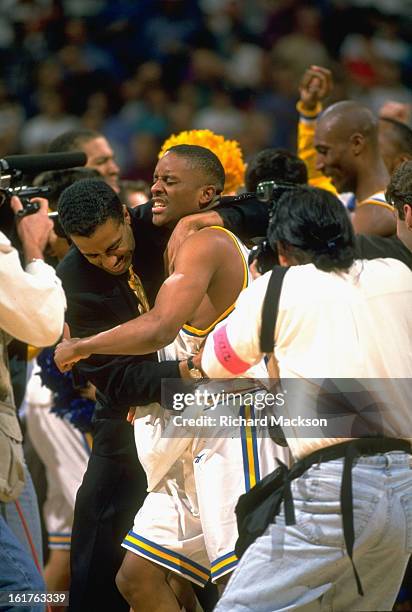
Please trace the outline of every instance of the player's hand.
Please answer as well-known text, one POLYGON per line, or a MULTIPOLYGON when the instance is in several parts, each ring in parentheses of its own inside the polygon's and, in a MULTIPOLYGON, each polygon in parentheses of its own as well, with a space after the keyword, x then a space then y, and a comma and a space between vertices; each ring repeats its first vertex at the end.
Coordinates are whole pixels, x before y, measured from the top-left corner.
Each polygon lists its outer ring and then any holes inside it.
POLYGON ((129 423, 133 426, 136 418, 136 407, 130 407, 126 418, 129 423))
POLYGON ((61 372, 65 372, 71 370, 74 364, 82 359, 86 358, 90 355, 88 355, 82 351, 82 344, 83 340, 78 338, 71 339, 70 334, 70 330, 67 324, 65 324, 64 329, 62 342, 57 345, 54 354, 54 358, 56 365, 61 372))
POLYGON ((193 356, 193 364, 197 369, 201 370, 201 365, 202 357, 204 350, 204 343, 197 354, 193 356))
POLYGON ((262 276, 262 274, 259 270, 258 265, 258 260, 256 257, 251 263, 249 266, 249 270, 253 280, 257 279, 258 277, 262 276))
POLYGON ((80 389, 79 390, 79 394, 82 398, 87 399, 92 401, 96 401, 96 387, 90 382, 88 382, 86 386, 80 389))
POLYGON ((301 105, 306 111, 312 111, 316 108, 317 104, 323 100, 331 91, 333 87, 332 74, 330 70, 321 66, 311 65, 305 72, 302 78, 299 88, 301 105))

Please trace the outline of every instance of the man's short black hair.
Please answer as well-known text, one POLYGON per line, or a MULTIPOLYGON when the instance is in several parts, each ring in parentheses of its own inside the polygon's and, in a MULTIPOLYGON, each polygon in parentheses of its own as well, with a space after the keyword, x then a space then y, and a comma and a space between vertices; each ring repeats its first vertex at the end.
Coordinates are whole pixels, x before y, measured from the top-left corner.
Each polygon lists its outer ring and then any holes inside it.
POLYGON ((48 153, 63 152, 68 152, 81 149, 82 144, 103 136, 102 134, 94 130, 86 129, 73 129, 65 132, 55 138, 48 144, 48 153))
POLYGON ((391 177, 385 193, 386 200, 393 205, 397 209, 400 220, 405 220, 403 208, 404 204, 408 204, 412 207, 412 161, 405 161, 397 168, 396 168, 391 177))
POLYGON ((307 168, 304 162, 298 157, 285 149, 277 148, 269 148, 261 151, 254 156, 250 161, 247 166, 245 178, 245 184, 247 192, 256 192, 257 187, 260 182, 272 180, 277 181, 285 181, 298 184, 306 184, 308 180, 307 168))
POLYGON ((277 202, 268 229, 268 240, 273 250, 279 242, 299 264, 312 263, 319 269, 328 272, 335 270, 346 270, 352 265, 355 255, 355 244, 354 233, 351 222, 344 207, 337 197, 330 192, 325 190, 307 186, 295 186, 297 187, 283 194, 277 202))
POLYGON ((112 188, 101 179, 85 179, 77 181, 65 189, 59 198, 58 205, 59 220, 67 236, 75 235, 88 237, 92 235, 98 227, 110 219, 117 220, 122 223, 124 219, 123 206, 119 198, 112 188))
POLYGON ((183 144, 170 147, 167 151, 183 157, 189 161, 193 168, 200 169, 202 170, 207 180, 216 187, 217 193, 221 193, 224 189, 225 177, 225 172, 222 164, 217 156, 208 148, 197 145, 191 145, 183 144))

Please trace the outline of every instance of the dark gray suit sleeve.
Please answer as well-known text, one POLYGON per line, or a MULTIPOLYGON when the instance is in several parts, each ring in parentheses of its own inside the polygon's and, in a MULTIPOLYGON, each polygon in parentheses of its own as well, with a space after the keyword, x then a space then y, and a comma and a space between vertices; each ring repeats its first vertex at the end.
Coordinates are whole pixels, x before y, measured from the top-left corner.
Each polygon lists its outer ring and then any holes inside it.
POLYGON ((225 204, 225 200, 215 209, 222 217, 224 223, 224 227, 234 232, 237 236, 243 240, 247 240, 257 236, 266 236, 269 217, 268 212, 268 206, 264 203, 254 198, 236 202, 236 198, 233 198, 233 204, 225 204))
POLYGON ((115 411, 124 413, 130 406, 141 405, 146 405, 152 402, 161 402, 161 380, 169 378, 180 378, 178 361, 155 362, 138 356, 95 356, 78 363, 77 369, 85 378, 94 384, 103 397, 99 396, 100 403, 109 406, 115 411))

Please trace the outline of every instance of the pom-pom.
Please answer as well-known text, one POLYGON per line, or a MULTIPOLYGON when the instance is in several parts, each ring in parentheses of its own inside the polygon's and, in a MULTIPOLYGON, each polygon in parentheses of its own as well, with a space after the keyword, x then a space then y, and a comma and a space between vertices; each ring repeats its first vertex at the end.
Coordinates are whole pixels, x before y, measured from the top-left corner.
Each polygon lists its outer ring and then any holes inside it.
POLYGON ((40 376, 42 383, 52 391, 53 395, 53 405, 50 411, 55 414, 60 418, 68 420, 72 425, 84 433, 88 433, 92 431, 92 427, 91 422, 95 405, 95 402, 85 398, 80 397, 79 393, 73 386, 73 380, 71 371, 62 373, 58 369, 54 361, 54 348, 47 348, 42 351, 37 359, 40 369, 40 376))

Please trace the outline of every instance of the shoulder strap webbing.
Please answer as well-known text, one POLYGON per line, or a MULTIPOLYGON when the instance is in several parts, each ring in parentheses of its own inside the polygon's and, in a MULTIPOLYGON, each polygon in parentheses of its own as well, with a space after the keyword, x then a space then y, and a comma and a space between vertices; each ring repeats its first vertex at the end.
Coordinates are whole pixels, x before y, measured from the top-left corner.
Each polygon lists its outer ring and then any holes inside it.
POLYGON ((277 317, 282 284, 285 275, 289 268, 290 267, 276 266, 273 269, 268 285, 264 301, 262 312, 262 322, 260 338, 260 348, 263 353, 272 353, 274 346, 274 336, 277 317))

